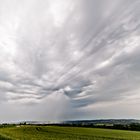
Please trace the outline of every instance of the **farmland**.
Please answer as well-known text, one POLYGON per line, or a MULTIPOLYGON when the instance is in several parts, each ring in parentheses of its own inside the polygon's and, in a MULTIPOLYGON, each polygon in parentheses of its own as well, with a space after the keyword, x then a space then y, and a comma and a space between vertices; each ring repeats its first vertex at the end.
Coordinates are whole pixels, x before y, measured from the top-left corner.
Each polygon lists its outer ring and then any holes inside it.
POLYGON ((23 126, 18 126, 0 128, 0 140, 11 140, 9 139, 16 140, 140 140, 140 132, 133 131, 117 130, 106 129, 90 128, 69 127, 50 126, 30 126, 27 125, 23 126))

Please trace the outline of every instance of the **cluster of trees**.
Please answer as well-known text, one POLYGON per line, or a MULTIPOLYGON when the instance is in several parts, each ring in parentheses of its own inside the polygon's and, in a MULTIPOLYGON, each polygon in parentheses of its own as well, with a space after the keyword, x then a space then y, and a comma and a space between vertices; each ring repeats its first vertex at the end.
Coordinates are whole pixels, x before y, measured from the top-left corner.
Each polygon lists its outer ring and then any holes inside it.
POLYGON ((140 124, 139 124, 131 123, 133 124, 125 125, 120 125, 122 124, 115 125, 117 124, 113 125, 114 130, 115 129, 129 130, 140 131, 140 124))
POLYGON ((0 124, 0 128, 9 127, 17 126, 15 125, 17 124, 13 124, 3 123, 5 124, 0 124))
POLYGON ((73 127, 81 127, 96 128, 103 128, 112 129, 127 130, 140 131, 140 124, 138 123, 124 124, 84 124, 76 123, 78 124, 74 123, 76 124, 48 124, 51 125, 63 126, 68 127, 66 126, 73 127))
POLYGON ((127 130, 140 131, 140 124, 137 124, 134 123, 130 124, 120 124, 106 125, 107 124, 101 125, 93 125, 93 127, 99 128, 103 128, 114 129, 127 130))

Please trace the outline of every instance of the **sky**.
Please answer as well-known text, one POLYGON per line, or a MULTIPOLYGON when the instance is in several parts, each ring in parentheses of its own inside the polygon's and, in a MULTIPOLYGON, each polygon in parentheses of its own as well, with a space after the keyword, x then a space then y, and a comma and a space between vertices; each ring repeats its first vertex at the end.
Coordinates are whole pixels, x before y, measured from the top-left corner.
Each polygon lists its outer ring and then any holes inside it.
POLYGON ((140 119, 140 0, 11 0, 0 0, 0 113, 0 122, 25 120, 42 121, 46 121, 88 119, 127 118, 133 118, 140 119))

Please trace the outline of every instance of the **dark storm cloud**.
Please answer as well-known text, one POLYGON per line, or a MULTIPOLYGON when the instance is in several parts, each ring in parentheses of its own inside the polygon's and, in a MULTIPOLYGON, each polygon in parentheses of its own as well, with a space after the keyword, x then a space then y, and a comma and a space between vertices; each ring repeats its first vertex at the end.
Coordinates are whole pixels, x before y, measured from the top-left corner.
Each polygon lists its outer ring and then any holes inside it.
MULTIPOLYGON (((111 117, 114 112, 110 106, 117 106, 121 111, 121 105, 130 103, 138 113, 138 106, 139 100, 136 100, 137 104, 129 99, 139 99, 139 88, 140 76, 139 72, 140 68, 139 62, 140 58, 140 21, 139 16, 140 10, 140 2, 137 0, 82 0, 73 1, 69 0, 62 0, 30 1, 25 0, 21 1, 14 0, 12 3, 8 0, 0 0, 0 58, 0 100, 1 106, 0 111, 3 107, 8 110, 3 114, 10 114, 9 112, 14 112, 19 111, 19 115, 17 117, 11 115, 11 119, 15 118, 20 119, 38 119, 42 120, 49 119, 73 119, 81 116, 89 118, 93 117, 93 113, 97 118, 99 114, 105 114, 111 117), (102 113, 103 109, 108 107, 110 111, 108 114, 102 113), (54 112, 57 107, 58 111, 54 112), (96 112, 98 108, 100 112, 96 112), (18 104, 19 108, 16 107, 18 104), (27 111, 25 108, 28 107, 27 111)), ((130 105, 125 105, 126 114, 129 114, 128 111, 130 105)), ((139 117, 134 114, 132 117, 139 117)), ((11 120, 8 117, 4 120, 11 120)))

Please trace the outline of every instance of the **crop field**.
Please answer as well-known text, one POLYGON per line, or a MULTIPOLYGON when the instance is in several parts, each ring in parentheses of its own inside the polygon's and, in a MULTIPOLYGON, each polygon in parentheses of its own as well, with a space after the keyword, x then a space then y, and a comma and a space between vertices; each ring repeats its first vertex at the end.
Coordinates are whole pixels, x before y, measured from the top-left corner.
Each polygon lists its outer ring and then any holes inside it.
POLYGON ((67 127, 49 126, 31 126, 25 125, 27 126, 21 126, 15 127, 17 126, 10 127, 0 128, 0 140, 140 140, 140 132, 132 131, 116 130, 106 129, 88 128, 71 127, 67 127))

